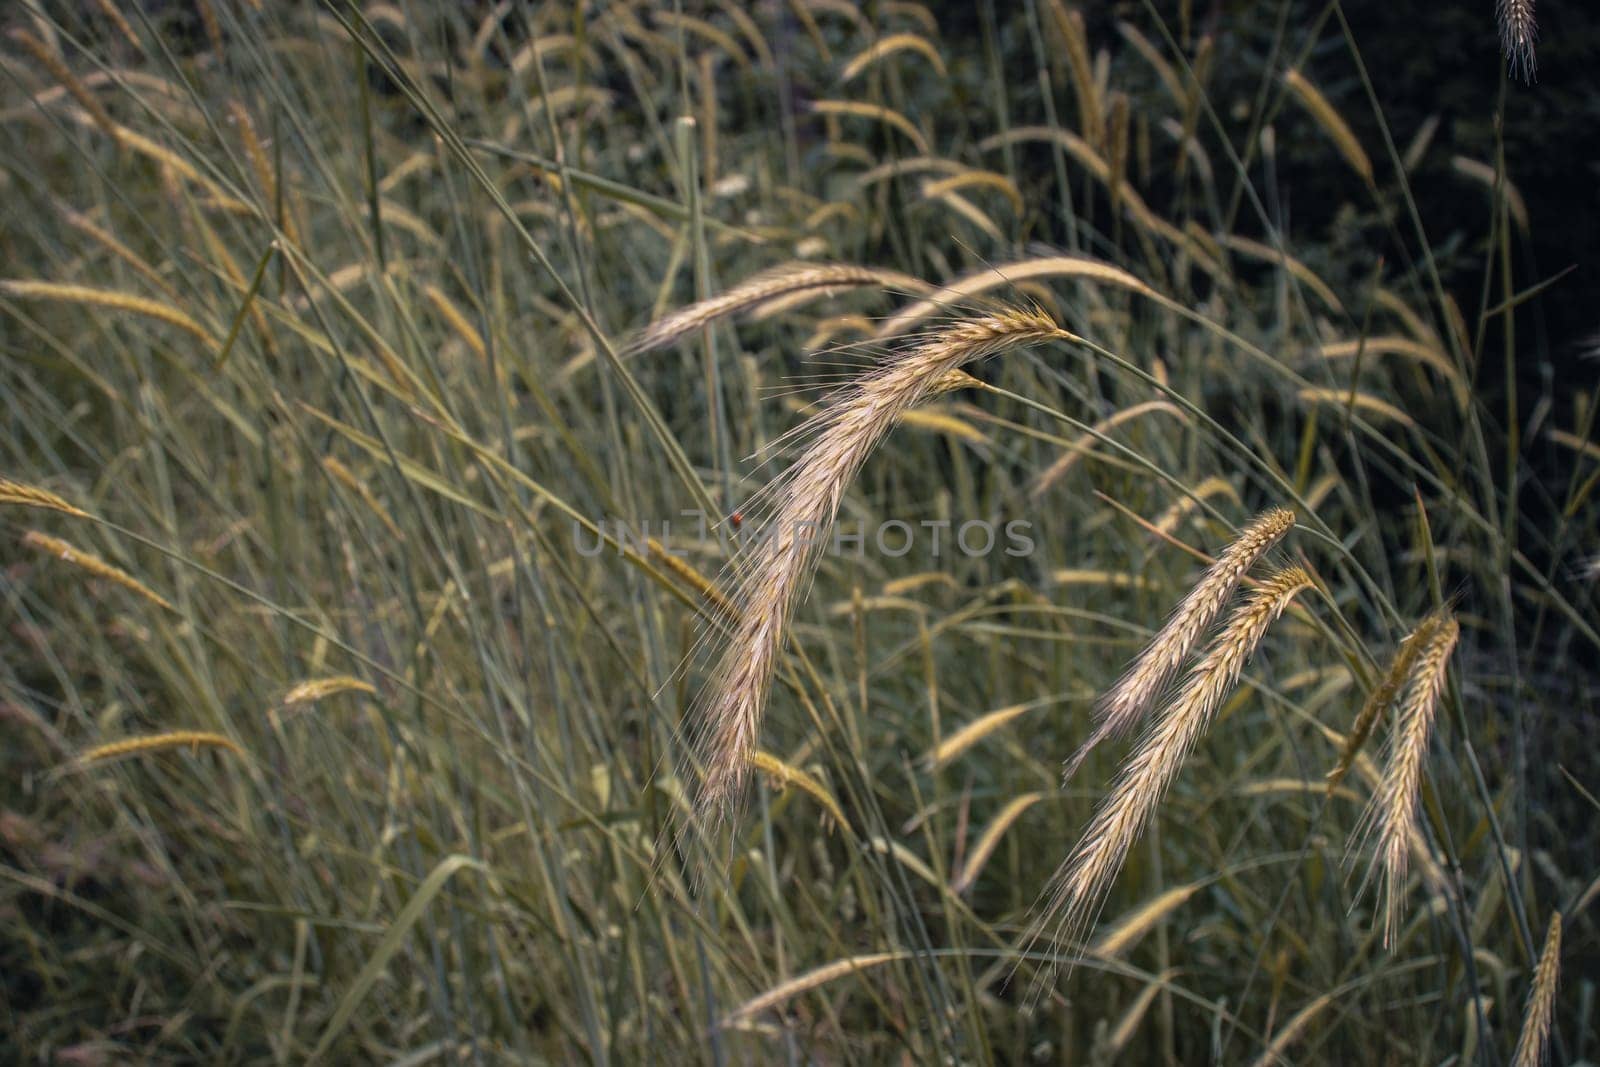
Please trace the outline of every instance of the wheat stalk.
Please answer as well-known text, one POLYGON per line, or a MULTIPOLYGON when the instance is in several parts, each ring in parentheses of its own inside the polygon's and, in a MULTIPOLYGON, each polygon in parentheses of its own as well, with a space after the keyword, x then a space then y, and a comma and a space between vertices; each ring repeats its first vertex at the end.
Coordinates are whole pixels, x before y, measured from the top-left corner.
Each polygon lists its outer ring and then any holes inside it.
POLYGON ((1398 929, 1411 844, 1416 835, 1422 767, 1437 706, 1446 681, 1448 663, 1459 637, 1459 625, 1452 615, 1444 615, 1419 655, 1410 676, 1383 776, 1363 818, 1364 832, 1376 829, 1377 845, 1367 879, 1380 872, 1384 885, 1384 946, 1390 945, 1398 929))
POLYGON ((169 324, 191 334, 214 350, 221 343, 189 315, 177 308, 136 294, 78 285, 28 279, 0 279, 0 293, 15 297, 93 306, 137 314, 169 324))
POLYGON ((22 536, 22 542, 29 547, 60 559, 79 568, 94 577, 112 582, 168 610, 176 610, 172 604, 131 575, 89 552, 77 548, 65 541, 37 530, 29 530, 22 536))
POLYGON ((1373 182, 1374 172, 1371 162, 1353 131, 1323 94, 1296 69, 1285 71, 1284 81, 1303 107, 1334 144, 1349 166, 1369 184, 1373 182))
POLYGON ((320 679, 311 679, 298 683, 285 693, 281 701, 281 706, 287 708, 316 702, 338 693, 355 691, 375 696, 377 691, 372 685, 358 678, 350 676, 334 676, 320 679))
POLYGON ((1509 62, 1512 75, 1519 76, 1526 82, 1531 83, 1537 72, 1535 46, 1538 37, 1534 0, 1497 0, 1497 16, 1503 51, 1509 62))
POLYGON ((244 751, 232 740, 218 733, 199 731, 174 731, 153 735, 126 739, 96 746, 83 752, 80 757, 83 763, 99 762, 119 757, 186 746, 196 749, 201 746, 218 747, 226 749, 241 757, 245 755, 244 751))
POLYGON ((142 56, 144 52, 143 46, 128 20, 117 8, 112 0, 94 0, 107 20, 111 23, 138 54, 142 56))
POLYGON ((1512 1061, 1512 1067, 1538 1067, 1546 1062, 1551 1029, 1555 996, 1559 972, 1562 934, 1562 914, 1558 911, 1552 916, 1545 941, 1537 965, 1521 1032, 1512 1061))
POLYGON ((1125 734, 1138 721, 1225 606, 1245 573, 1294 526, 1295 514, 1290 509, 1274 508, 1259 516, 1246 526, 1190 591, 1155 638, 1095 706, 1096 727, 1065 766, 1063 780, 1070 780, 1090 752, 1103 740, 1125 734))
POLYGON ((701 815, 727 814, 742 791, 768 693, 792 612, 808 583, 817 554, 829 533, 845 492, 864 462, 900 418, 963 365, 1019 346, 1071 336, 1041 311, 1011 309, 951 324, 916 341, 839 393, 802 429, 812 437, 802 457, 770 487, 774 508, 769 532, 739 569, 735 604, 739 614, 698 716, 704 777, 696 807, 701 815))
POLYGON ((59 56, 42 40, 26 29, 14 28, 8 35, 53 76, 103 131, 117 144, 121 143, 116 124, 100 102, 59 56))
POLYGON ((1276 572, 1253 588, 1159 719, 1150 725, 1071 855, 1061 864, 1047 888, 1048 904, 1027 938, 1030 945, 1048 931, 1058 943, 1080 941, 1133 844, 1139 839, 1187 756, 1238 679, 1246 663, 1270 627, 1299 592, 1314 585, 1309 573, 1296 565, 1276 572))
POLYGON ((896 288, 905 282, 906 278, 893 272, 845 264, 788 264, 755 275, 726 292, 667 314, 641 330, 624 348, 625 354, 636 355, 668 346, 683 337, 724 318, 776 299, 809 290, 864 287, 896 288))

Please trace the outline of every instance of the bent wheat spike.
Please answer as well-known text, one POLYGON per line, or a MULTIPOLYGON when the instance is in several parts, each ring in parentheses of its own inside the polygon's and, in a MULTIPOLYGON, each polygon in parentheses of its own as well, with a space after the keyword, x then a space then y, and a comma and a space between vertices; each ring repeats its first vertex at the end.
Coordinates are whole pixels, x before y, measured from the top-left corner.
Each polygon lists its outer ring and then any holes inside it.
POLYGON ((1384 774, 1363 821, 1366 828, 1377 833, 1377 845, 1367 881, 1377 872, 1383 880, 1384 945, 1389 947, 1398 929, 1411 846, 1417 831, 1422 770, 1435 713, 1447 679, 1448 662, 1459 637, 1459 625, 1452 615, 1444 617, 1421 653, 1409 678, 1409 687, 1401 707, 1384 774))
POLYGON ((1150 725, 1076 847, 1050 881, 1047 906, 1029 934, 1029 945, 1048 932, 1057 943, 1078 941, 1096 914, 1105 894, 1192 749, 1239 678, 1246 663, 1270 627, 1299 592, 1314 585, 1310 574, 1298 566, 1276 572, 1251 591, 1161 716, 1150 725))
POLYGON ((197 731, 174 731, 102 744, 85 751, 80 758, 83 763, 99 762, 119 757, 186 746, 197 749, 202 746, 224 748, 242 757, 246 754, 235 742, 223 735, 211 732, 197 731))
POLYGON ((697 718, 704 777, 696 808, 702 816, 727 816, 742 791, 770 687, 794 607, 809 582, 820 545, 827 539, 846 490, 865 461, 902 416, 965 364, 1028 344, 1071 336, 1040 311, 1009 310, 949 325, 908 346, 838 394, 806 425, 811 438, 803 456, 774 485, 770 533, 759 541, 748 562, 740 565, 734 601, 738 616, 697 718))
POLYGON ((846 63, 839 76, 840 83, 852 80, 873 64, 899 51, 911 50, 921 55, 942 78, 946 72, 943 60, 937 49, 924 38, 914 33, 903 32, 886 36, 869 46, 846 63))
POLYGON ((1224 607, 1246 572, 1295 525, 1295 513, 1289 509, 1273 508, 1246 526, 1178 606, 1170 619, 1122 677, 1096 704, 1096 728, 1064 767, 1064 782, 1072 777, 1088 754, 1103 740, 1122 735, 1137 722, 1224 607))
POLYGON ((338 693, 355 691, 374 696, 377 691, 373 686, 361 679, 350 676, 336 676, 326 678, 305 680, 287 691, 281 701, 284 708, 316 702, 338 693))
POLYGON ((1327 788, 1330 796, 1354 764, 1356 756, 1369 736, 1379 715, 1389 707, 1410 675, 1420 653, 1429 643, 1444 619, 1439 614, 1431 614, 1423 619, 1414 631, 1403 640, 1389 668, 1377 686, 1372 690, 1347 735, 1336 766, 1327 776, 1327 788))
POLYGON ((23 544, 75 566, 94 577, 109 581, 142 597, 167 610, 176 610, 171 603, 125 571, 110 564, 93 554, 77 548, 65 541, 36 530, 29 530, 22 537, 23 544))
POLYGON ((207 330, 186 313, 172 306, 132 293, 38 280, 20 279, 0 279, 0 293, 15 297, 96 306, 145 316, 174 326, 192 335, 214 349, 220 344, 207 330))
POLYGON ((771 300, 808 290, 873 286, 885 288, 898 287, 908 280, 898 273, 844 264, 790 264, 757 274, 724 293, 673 312, 644 328, 625 348, 625 354, 636 355, 664 347, 703 327, 771 300))
POLYGON ((1352 169, 1368 183, 1372 183, 1374 174, 1371 162, 1353 131, 1323 94, 1297 70, 1292 69, 1284 73, 1284 81, 1306 111, 1323 130, 1352 169))
POLYGON ((1547 1060, 1556 988, 1559 974, 1562 934, 1562 914, 1558 911, 1552 915, 1545 942, 1537 965, 1521 1032, 1512 1061, 1513 1067, 1539 1067, 1547 1060))
POLYGON ((6 504, 58 511, 76 517, 90 518, 89 513, 70 504, 65 499, 50 491, 6 478, 0 476, 0 505, 6 504))

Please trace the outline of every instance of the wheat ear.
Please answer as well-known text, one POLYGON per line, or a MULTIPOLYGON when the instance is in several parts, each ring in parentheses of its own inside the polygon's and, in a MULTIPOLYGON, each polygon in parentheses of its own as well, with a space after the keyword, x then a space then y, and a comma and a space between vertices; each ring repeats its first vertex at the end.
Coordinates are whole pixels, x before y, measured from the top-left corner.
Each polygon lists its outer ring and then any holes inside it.
POLYGON ((1423 763, 1437 707, 1447 679, 1448 663, 1459 637, 1459 625, 1453 616, 1445 615, 1423 649, 1413 669, 1401 708, 1383 777, 1364 817, 1366 828, 1376 830, 1377 844, 1368 880, 1375 871, 1383 876, 1384 946, 1389 946, 1398 930, 1411 845, 1416 834, 1423 763))
POLYGON ((826 541, 845 492, 862 465, 902 415, 948 381, 948 373, 968 363, 1030 343, 1073 337, 1040 310, 1006 310, 948 325, 907 346, 831 398, 805 429, 811 438, 802 456, 772 487, 773 511, 769 528, 739 571, 733 600, 738 616, 696 719, 704 777, 695 809, 703 816, 726 816, 742 791, 767 697, 793 609, 807 586, 821 545, 826 541))
POLYGON ((1235 684, 1248 660, 1272 624, 1300 591, 1314 585, 1310 573, 1295 565, 1273 573, 1249 593, 1159 719, 1152 722, 1073 852, 1055 873, 1048 888, 1048 904, 1030 936, 1029 944, 1048 931, 1058 943, 1080 941, 1132 846, 1136 843, 1186 758, 1235 684))
POLYGON ((625 354, 635 355, 668 346, 686 335, 726 317, 745 311, 772 300, 809 290, 868 287, 895 288, 911 285, 919 290, 926 287, 914 279, 893 272, 845 264, 790 264, 757 274, 724 293, 669 313, 643 329, 625 345, 625 354))
POLYGON ((1537 966, 1520 1036, 1513 1056, 1512 1067, 1540 1067, 1547 1059, 1555 996, 1559 973, 1562 933, 1562 916, 1558 910, 1552 917, 1537 966))
POLYGON ((59 495, 44 489, 0 476, 0 505, 13 505, 58 511, 76 517, 91 517, 89 513, 72 505, 59 495))
POLYGON ((245 755, 243 749, 230 739, 218 733, 201 731, 174 731, 160 734, 125 739, 96 746, 83 752, 80 757, 83 763, 94 763, 116 758, 179 747, 188 747, 195 751, 202 746, 223 748, 241 757, 245 755))
POLYGON ((116 584, 167 610, 177 611, 171 603, 127 572, 84 550, 76 547, 65 541, 37 530, 28 530, 20 540, 27 546, 75 566, 90 575, 116 584))
POLYGON ((1410 675, 1422 650, 1427 646, 1443 621, 1442 613, 1433 613, 1423 619, 1412 633, 1402 641, 1387 671, 1376 687, 1369 694, 1344 741, 1336 766, 1327 776, 1327 791, 1331 795, 1355 763, 1356 757, 1370 735, 1379 715, 1389 707, 1410 675))
POLYGON ((1497 14, 1503 52, 1509 61, 1511 73, 1530 83, 1535 78, 1537 68, 1535 46, 1538 37, 1534 0, 1498 0, 1497 14))
POLYGON ((1179 605, 1167 623, 1113 687, 1096 703, 1096 728, 1065 765, 1063 781, 1070 780, 1088 754, 1104 739, 1124 734, 1135 725, 1228 602, 1244 574, 1293 527, 1296 518, 1292 510, 1274 507, 1256 518, 1241 531, 1179 605))

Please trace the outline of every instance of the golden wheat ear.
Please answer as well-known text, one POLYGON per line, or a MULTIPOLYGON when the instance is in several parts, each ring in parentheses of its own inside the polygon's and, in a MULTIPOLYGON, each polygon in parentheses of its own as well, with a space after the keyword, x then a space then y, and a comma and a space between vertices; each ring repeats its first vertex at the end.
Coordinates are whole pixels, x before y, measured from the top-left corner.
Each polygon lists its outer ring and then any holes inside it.
POLYGON ((1459 638, 1459 623, 1447 613, 1424 645, 1410 673, 1408 688, 1400 709, 1383 777, 1364 817, 1365 826, 1378 834, 1372 865, 1361 888, 1377 873, 1383 881, 1384 945, 1388 948, 1398 931, 1411 846, 1417 835, 1420 788, 1425 757, 1437 708, 1447 680, 1449 661, 1459 638))
POLYGON ((1511 74, 1530 84, 1534 79, 1537 71, 1535 48, 1538 36, 1534 0, 1498 0, 1497 13, 1502 49, 1510 65, 1511 74))
MULTIPOLYGON (((1296 566, 1274 572, 1249 592, 1161 716, 1150 724, 1073 852, 1055 873, 1047 889, 1048 904, 1029 934, 1029 946, 1047 932, 1058 943, 1074 944, 1082 939, 1132 846, 1137 842, 1188 755, 1239 678, 1245 665, 1273 622, 1286 610, 1297 594, 1315 584, 1308 571, 1296 566)), ((1037 992, 1053 973, 1046 968, 1035 987, 1037 992)))
POLYGON ((869 287, 923 291, 928 286, 919 280, 897 272, 844 264, 816 264, 800 263, 785 265, 756 274, 726 292, 669 313, 645 327, 624 346, 624 355, 637 355, 668 346, 693 332, 723 319, 775 301, 788 299, 809 293, 819 295, 827 290, 869 287))
POLYGON ((1289 509, 1273 508, 1260 515, 1244 528, 1176 608, 1168 622, 1122 676, 1097 702, 1095 713, 1096 724, 1089 737, 1064 765, 1063 785, 1071 779, 1089 753, 1104 740, 1125 734, 1137 723, 1224 608, 1245 573, 1295 525, 1295 513, 1289 509))
POLYGON ((920 402, 950 386, 951 373, 972 362, 1042 340, 1073 338, 1042 311, 1004 309, 981 317, 955 321, 906 346, 834 396, 801 430, 809 439, 801 458, 772 485, 769 529, 735 571, 732 630, 695 718, 701 783, 695 805, 696 813, 713 823, 731 815, 743 793, 771 685, 795 605, 807 587, 822 545, 828 541, 843 495, 866 460, 902 416, 920 402))
POLYGON ((1442 612, 1435 612, 1425 617, 1401 643, 1385 674, 1368 696, 1345 738, 1336 765, 1327 775, 1327 791, 1331 795, 1348 773, 1373 729, 1379 715, 1391 705, 1415 667, 1418 658, 1446 618, 1442 612))
POLYGON ((1558 911, 1553 914, 1537 965, 1521 1032, 1512 1061, 1512 1067, 1539 1067, 1547 1061, 1556 989, 1558 981, 1562 934, 1562 914, 1558 911))

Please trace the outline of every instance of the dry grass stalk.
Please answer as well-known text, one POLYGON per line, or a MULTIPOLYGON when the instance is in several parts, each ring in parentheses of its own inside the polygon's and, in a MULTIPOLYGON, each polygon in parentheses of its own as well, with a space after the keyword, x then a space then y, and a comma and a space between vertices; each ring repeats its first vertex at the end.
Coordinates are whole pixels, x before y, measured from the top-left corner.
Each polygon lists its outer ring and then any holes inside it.
POLYGON ((1239 678, 1243 668, 1269 628, 1299 592, 1314 585, 1310 574, 1298 566, 1277 571, 1251 590, 1161 716, 1150 725, 1073 852, 1052 877, 1045 910, 1030 932, 1030 944, 1048 931, 1058 943, 1076 943, 1092 921, 1105 894, 1192 749, 1239 678))
POLYGON ((1424 618, 1412 633, 1403 639, 1387 671, 1368 696, 1347 735, 1336 765, 1327 776, 1327 788, 1330 795, 1349 772, 1357 755, 1370 735, 1379 715, 1391 705, 1405 681, 1410 677, 1418 657, 1431 640, 1444 620, 1442 615, 1435 613, 1424 618))
POLYGON ((114 256, 130 266, 149 282, 173 300, 177 301, 177 293, 155 268, 107 230, 100 226, 87 216, 63 204, 59 204, 58 209, 64 222, 88 236, 114 256))
POLYGON ((778 1005, 799 994, 828 983, 838 978, 898 960, 910 957, 911 953, 904 951, 892 951, 860 955, 843 959, 818 967, 753 998, 736 1008, 723 1019, 722 1025, 726 1027, 748 1019, 778 1005))
POLYGON ((101 129, 111 137, 114 143, 120 145, 121 141, 116 124, 100 102, 66 64, 45 42, 29 31, 20 27, 11 30, 9 36, 26 51, 55 78, 101 129))
POLYGON ((1415 422, 1408 414, 1391 403, 1369 394, 1346 389, 1313 387, 1306 387, 1297 392, 1298 399, 1309 404, 1325 404, 1358 409, 1391 420, 1409 428, 1415 428, 1415 422))
POLYGON ((1531 225, 1528 206, 1520 191, 1507 175, 1500 173, 1491 165, 1460 155, 1452 156, 1452 168, 1459 174, 1482 185, 1492 195, 1498 194, 1503 197, 1512 219, 1523 234, 1529 233, 1531 225))
POLYGON ((717 589, 713 581, 654 537, 648 537, 647 546, 652 558, 660 562, 666 569, 692 587, 724 618, 731 618, 735 613, 732 605, 721 591, 717 589))
POLYGON ((1297 70, 1288 70, 1284 76, 1285 83, 1306 111, 1323 130, 1352 169, 1371 185, 1375 173, 1370 160, 1352 130, 1322 93, 1297 70))
POLYGON ((1079 114, 1079 127, 1087 141, 1098 148, 1104 144, 1103 111, 1090 55, 1085 24, 1082 14, 1075 9, 1068 10, 1059 0, 1049 0, 1047 7, 1061 41, 1074 88, 1079 114))
POLYGON ((241 757, 245 756, 243 749, 230 739, 218 733, 199 731, 174 731, 149 736, 126 739, 96 746, 82 753, 80 758, 83 763, 100 762, 120 757, 186 746, 196 750, 202 746, 224 748, 241 757))
POLYGON ((1023 813, 1047 795, 1041 792, 1032 792, 1014 798, 1002 808, 980 835, 960 872, 952 881, 951 890, 956 893, 963 893, 974 884, 1004 834, 1023 813))
POLYGON ((994 289, 1040 278, 1070 278, 1113 285, 1150 297, 1159 295, 1136 277, 1120 268, 1088 258, 1069 256, 1053 256, 1024 260, 984 268, 949 283, 927 297, 908 305, 885 321, 876 333, 880 339, 903 336, 928 319, 970 302, 975 297, 994 289))
POLYGON ((1154 532, 1169 538, 1176 529, 1208 499, 1213 496, 1227 496, 1236 504, 1243 503, 1232 483, 1221 477, 1213 476, 1206 479, 1172 504, 1153 523, 1154 532))
POLYGON ((952 371, 977 360, 1039 341, 1071 337, 1043 312, 1012 309, 951 324, 903 348, 838 394, 801 431, 810 438, 801 458, 771 486, 772 510, 770 529, 739 568, 735 601, 739 616, 699 712, 699 750, 704 762, 704 778, 697 805, 701 816, 727 815, 741 792, 790 617, 810 578, 817 554, 830 533, 843 495, 868 457, 899 420, 952 371))
POLYGON ((904 114, 886 107, 861 101, 845 100, 818 100, 811 103, 811 109, 814 113, 826 116, 848 116, 872 119, 890 126, 904 134, 913 144, 920 154, 927 155, 932 152, 927 138, 904 114))
POLYGON ((174 307, 136 294, 77 285, 35 280, 0 279, 0 293, 16 297, 94 306, 141 315, 176 327, 194 336, 214 349, 221 344, 206 329, 184 312, 174 307))
POLYGON ((424 286, 424 294, 448 325, 461 339, 479 360, 487 360, 487 346, 482 336, 458 306, 437 286, 430 283, 424 286))
POLYGON ((373 491, 368 481, 360 478, 334 456, 325 456, 322 460, 322 465, 329 475, 359 496, 369 509, 376 515, 390 535, 398 542, 404 542, 407 536, 391 516, 373 491))
POLYGON ((845 826, 846 822, 842 809, 835 798, 817 778, 805 770, 786 763, 777 757, 765 751, 755 751, 747 758, 750 766, 764 773, 781 789, 793 785, 809 795, 823 807, 827 816, 834 825, 845 826))
POLYGON ((355 691, 371 695, 376 694, 376 689, 366 681, 350 676, 335 676, 304 681, 291 688, 282 698, 281 705, 285 708, 314 703, 338 693, 355 691))
POLYGON ((58 511, 76 517, 91 518, 90 514, 74 506, 58 495, 47 490, 5 478, 0 476, 0 505, 6 504, 58 511))
POLYGON ((1509 61, 1511 74, 1529 83, 1535 79, 1537 69, 1535 47, 1538 37, 1534 0, 1497 0, 1497 15, 1503 53, 1509 61))
POLYGON ((144 52, 142 45, 128 20, 115 5, 114 0, 96 0, 97 5, 104 16, 118 31, 137 53, 142 56, 144 52))
POLYGON ((1412 841, 1418 832, 1419 796, 1424 761, 1433 721, 1447 679, 1449 659, 1459 638, 1459 625, 1453 616, 1444 615, 1418 657, 1412 671, 1381 782, 1370 801, 1363 827, 1376 830, 1377 843, 1369 878, 1377 871, 1383 879, 1384 946, 1391 944, 1399 926, 1412 841))
POLYGON ((931 770, 936 770, 946 765, 990 734, 1004 727, 1023 714, 1040 706, 1038 701, 1007 706, 981 716, 944 739, 924 757, 924 765, 931 770))
POLYGON ((1111 209, 1114 214, 1120 210, 1123 186, 1127 179, 1130 136, 1130 103, 1128 95, 1119 91, 1110 94, 1110 115, 1107 139, 1107 157, 1109 176, 1109 196, 1111 209))
POLYGON ((116 584, 165 609, 176 610, 171 603, 129 574, 93 554, 77 548, 65 541, 37 530, 29 530, 22 536, 22 542, 29 547, 60 559, 79 568, 90 575, 116 584))
POLYGON ((1558 911, 1552 915, 1545 941, 1537 965, 1521 1032, 1512 1061, 1512 1067, 1539 1067, 1547 1061, 1555 998, 1559 974, 1562 934, 1562 914, 1558 911))
POLYGON ((1278 1031, 1259 1057, 1253 1063, 1253 1067, 1270 1067, 1283 1061, 1283 1053, 1300 1037, 1310 1022, 1334 1000, 1334 994, 1328 991, 1315 998, 1299 1011, 1278 1031))
POLYGON ((1148 413, 1162 412, 1170 415, 1187 425, 1189 416, 1175 405, 1157 400, 1143 402, 1120 409, 1094 425, 1091 432, 1086 432, 1077 439, 1068 451, 1055 461, 1038 476, 1029 491, 1030 498, 1035 501, 1074 467, 1082 457, 1099 443, 1101 437, 1119 425, 1148 413))
POLYGON ((844 264, 790 264, 757 274, 724 293, 673 312, 648 325, 625 346, 625 354, 635 355, 665 347, 690 334, 719 320, 775 299, 806 290, 865 287, 891 287, 896 283, 888 272, 844 264))
POLYGON ((1186 902, 1202 887, 1201 883, 1192 883, 1167 890, 1118 920, 1091 948, 1091 954, 1106 959, 1119 957, 1141 940, 1155 925, 1186 902))
POLYGON ((1071 778, 1088 754, 1103 740, 1122 735, 1137 723, 1225 606, 1246 572, 1294 526, 1295 516, 1291 510, 1274 507, 1247 525, 1194 586, 1156 637, 1096 705, 1096 728, 1065 766, 1064 781, 1071 778))
POLYGON ((910 50, 916 52, 929 62, 940 76, 944 77, 946 73, 944 62, 938 50, 926 39, 914 33, 904 32, 888 35, 878 40, 848 61, 842 70, 839 79, 841 83, 852 80, 873 64, 888 56, 900 51, 910 50))

